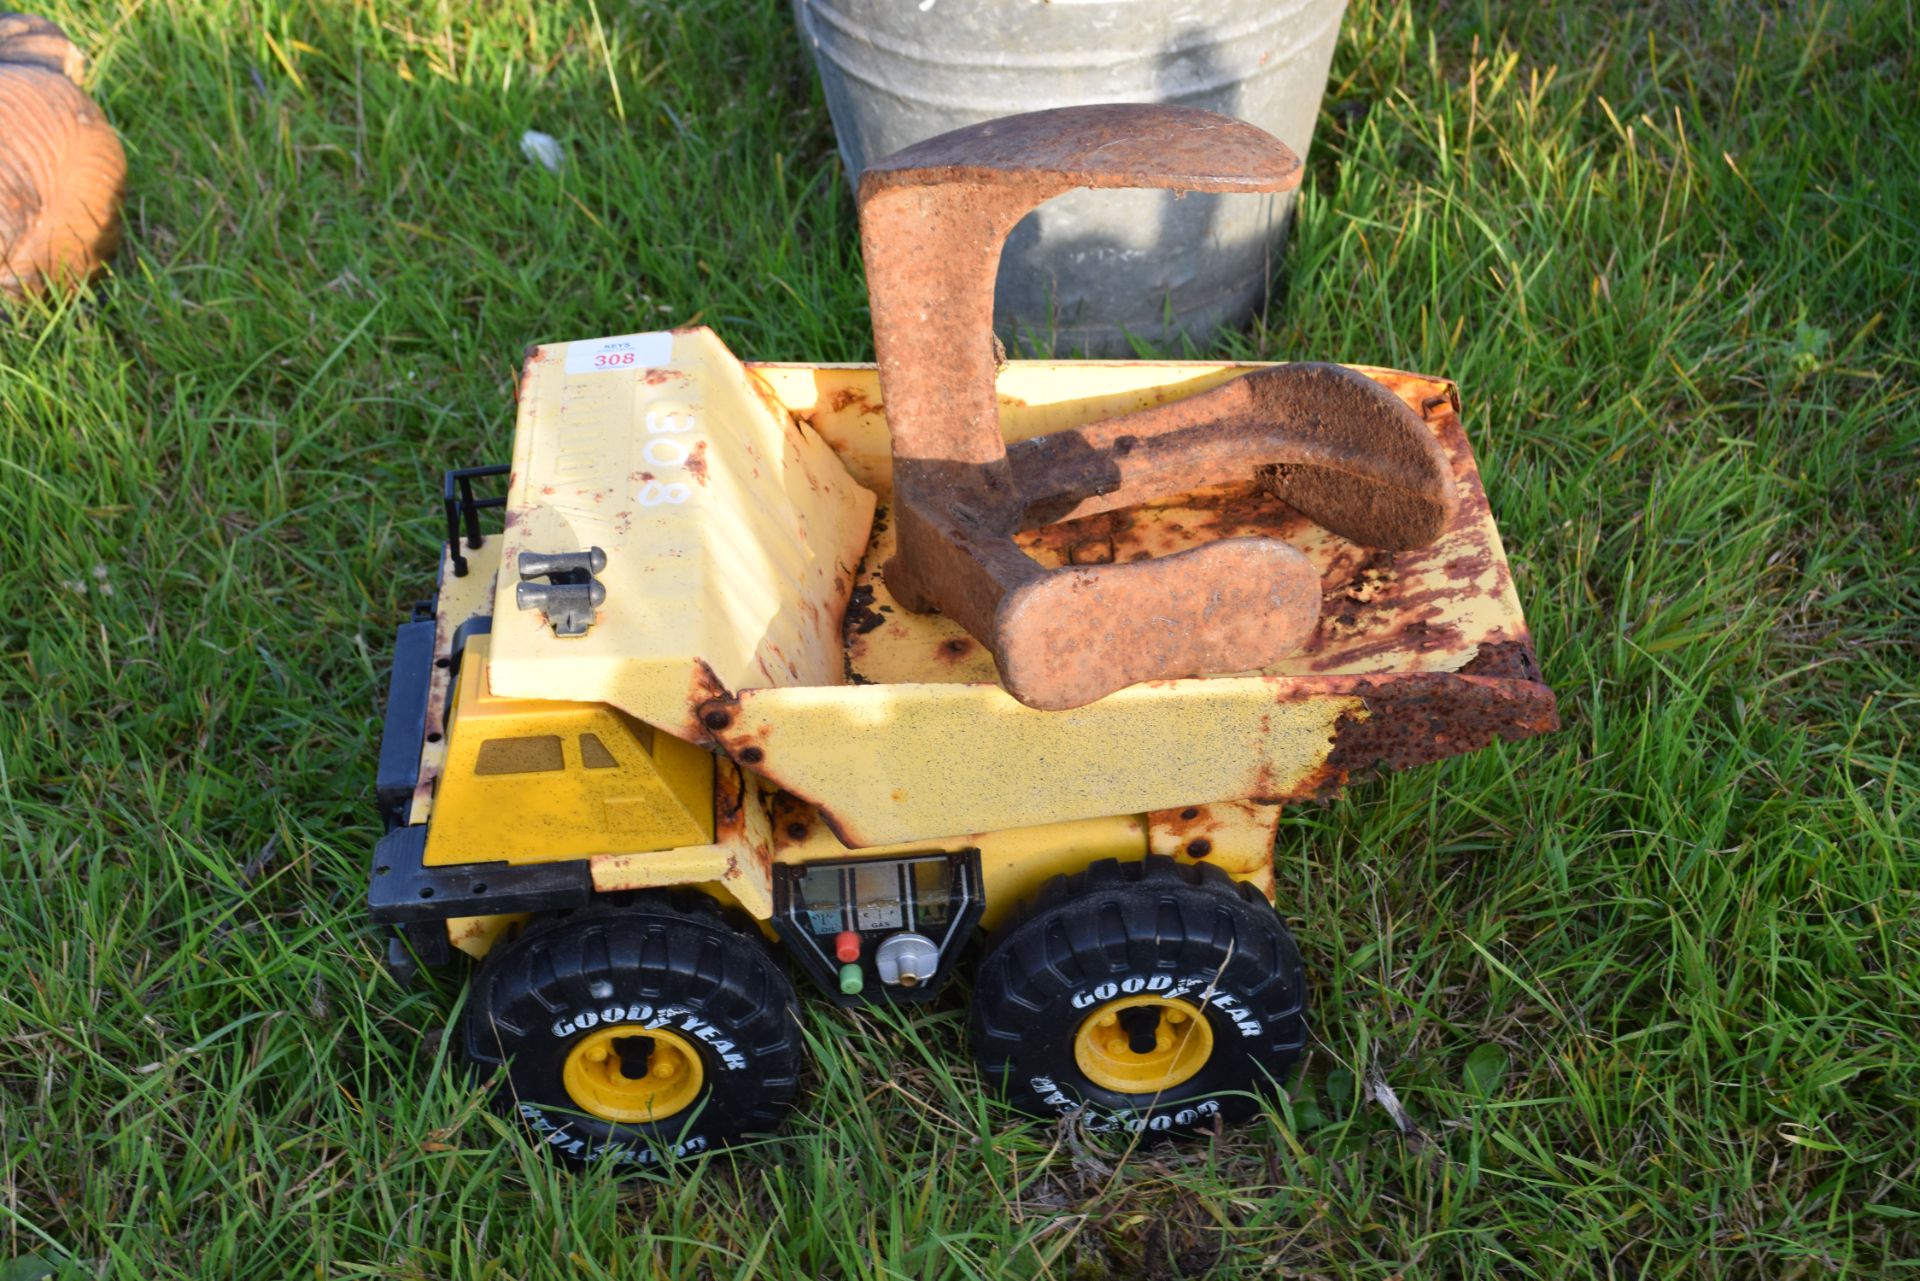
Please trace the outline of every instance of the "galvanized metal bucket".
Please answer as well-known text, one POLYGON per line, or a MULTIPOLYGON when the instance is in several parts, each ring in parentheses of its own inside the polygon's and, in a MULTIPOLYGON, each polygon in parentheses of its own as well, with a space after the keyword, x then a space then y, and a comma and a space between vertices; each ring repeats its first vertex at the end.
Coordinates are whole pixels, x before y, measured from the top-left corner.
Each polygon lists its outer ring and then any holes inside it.
MULTIPOLYGON (((1018 111, 1107 102, 1162 102, 1202 107, 1246 119, 1306 156, 1346 0, 793 0, 798 27, 818 66, 848 177, 855 183, 868 164, 905 146, 962 126, 1018 111)), ((996 330, 1016 350, 1061 354, 1129 355, 1132 339, 1167 345, 1186 337, 1202 348, 1219 327, 1244 323, 1264 302, 1292 197, 1080 190, 1050 201, 1023 220, 1008 239, 996 286, 996 330)))

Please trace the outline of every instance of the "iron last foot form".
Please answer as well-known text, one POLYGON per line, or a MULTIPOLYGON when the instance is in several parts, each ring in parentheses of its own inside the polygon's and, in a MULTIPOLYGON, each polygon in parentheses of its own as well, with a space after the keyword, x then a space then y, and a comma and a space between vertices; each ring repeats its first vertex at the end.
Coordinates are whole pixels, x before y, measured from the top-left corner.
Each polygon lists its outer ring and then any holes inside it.
MULTIPOLYGON (((973 1047, 992 1086, 1023 1110, 1077 1113, 1092 1127, 1170 1136, 1248 1117, 1286 1075, 1305 1041, 1307 980, 1273 895, 1272 843, 1283 803, 1332 797, 1355 780, 1551 730, 1557 725, 1449 381, 1380 369, 1152 361, 994 363, 983 318, 953 335, 952 419, 895 340, 876 366, 742 363, 706 328, 545 345, 527 355, 510 463, 448 474, 438 590, 398 634, 377 788, 387 830, 374 852, 370 911, 393 930, 394 965, 479 960, 462 1033, 468 1056, 532 1137, 561 1159, 648 1167, 778 1125, 800 1079, 796 983, 842 1006, 934 1000, 969 966, 973 1047), (1189 593, 1247 545, 1286 570, 1280 594, 1189 593), (1032 633, 1001 625, 1023 582, 1088 583, 1032 633), (1144 669, 1121 642, 1145 616, 1177 634, 1144 669), (951 429, 971 460, 941 472, 928 439, 951 429), (952 597, 967 581, 1016 589, 952 597), (1154 588, 1164 565, 1191 567, 1154 588)), ((1007 121, 986 153, 978 136, 934 140, 949 177, 985 153, 1000 185, 1087 146, 1089 116, 1047 113, 1007 121)), ((1096 112, 1110 137, 1160 139, 1220 120, 1167 107, 1096 112)), ((948 181, 909 155, 890 171, 937 217, 948 181)), ((884 267, 871 273, 880 330, 921 285, 884 267)), ((886 230, 864 217, 870 264, 886 230)))
POLYGON ((74 285, 102 271, 119 244, 126 169, 123 145, 97 105, 82 87, 87 59, 59 27, 46 18, 0 10, 0 302, 74 285))

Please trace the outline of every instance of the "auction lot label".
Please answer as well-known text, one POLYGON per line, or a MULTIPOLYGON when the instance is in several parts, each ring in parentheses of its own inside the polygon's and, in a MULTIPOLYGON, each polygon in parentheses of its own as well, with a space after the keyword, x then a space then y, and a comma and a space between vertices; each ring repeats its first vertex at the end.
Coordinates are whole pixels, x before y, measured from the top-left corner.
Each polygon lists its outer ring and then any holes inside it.
POLYGON ((629 371, 664 366, 671 360, 672 333, 654 332, 572 342, 567 345, 564 369, 567 374, 576 374, 624 370, 629 371))

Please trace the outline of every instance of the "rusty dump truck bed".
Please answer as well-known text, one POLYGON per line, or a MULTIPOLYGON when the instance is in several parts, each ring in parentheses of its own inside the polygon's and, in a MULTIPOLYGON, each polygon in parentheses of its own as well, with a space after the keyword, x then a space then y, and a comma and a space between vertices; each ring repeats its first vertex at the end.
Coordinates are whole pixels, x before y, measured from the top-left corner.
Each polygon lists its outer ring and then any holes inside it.
MULTIPOLYGON (((947 618, 900 609, 888 592, 890 454, 877 374, 867 366, 740 364, 709 330, 696 329, 536 348, 524 374, 501 565, 526 552, 606 550, 606 598, 587 637, 557 638, 540 612, 516 609, 510 572, 493 584, 492 688, 501 696, 608 702, 672 734, 716 749, 774 788, 813 806, 843 844, 858 848, 1246 798, 1267 802, 1327 797, 1353 779, 1551 730, 1556 721, 1449 382, 1368 368, 1423 418, 1452 460, 1459 500, 1450 529, 1419 551, 1377 552, 1337 539, 1248 482, 1042 528, 1020 537, 1043 564, 1147 558, 1234 534, 1274 534, 1303 549, 1323 575, 1324 615, 1308 646, 1262 672, 1145 682, 1069 711, 1036 711, 999 687, 990 655, 947 618)), ((1011 362, 997 379, 1004 433, 1013 441, 1196 394, 1252 366, 1185 362, 1011 362)))
MULTIPOLYGON (((1415 551, 1383 552, 1356 546, 1322 529, 1249 481, 1022 533, 1020 543, 1045 566, 1156 557, 1225 536, 1274 535, 1303 549, 1321 572, 1324 600, 1320 625, 1305 648, 1259 673, 1147 683, 1074 711, 1035 713, 1000 692, 991 656, 959 627, 939 614, 912 614, 892 602, 881 570, 892 552, 892 531, 883 507, 858 571, 843 630, 847 680, 891 688, 859 695, 908 719, 913 705, 951 696, 979 714, 930 716, 923 731, 895 729, 888 748, 930 763, 960 794, 949 822, 979 826, 975 797, 1017 791, 1029 772, 1134 778, 1130 788, 1157 798, 1292 800, 1326 798, 1358 778, 1552 730, 1556 726, 1554 695, 1543 683, 1506 558, 1459 414, 1457 391, 1446 380, 1365 368, 1422 415, 1452 459, 1459 499, 1452 526, 1438 542, 1415 551), (1188 782, 1194 758, 1231 764, 1188 782), (1130 725, 1135 703, 1149 724, 1130 725)), ((1142 408, 1213 387, 1253 366, 1174 363, 1018 362, 999 378, 1004 430, 1011 441, 1142 408)), ((798 419, 819 432, 862 483, 886 493, 885 424, 875 373, 866 367, 755 366, 754 371, 798 419)), ((883 808, 893 789, 835 782, 802 759, 789 767, 782 745, 810 732, 788 718, 789 695, 743 692, 735 723, 718 738, 732 750, 762 749, 756 769, 793 792, 840 797, 856 836, 869 808, 883 808)))

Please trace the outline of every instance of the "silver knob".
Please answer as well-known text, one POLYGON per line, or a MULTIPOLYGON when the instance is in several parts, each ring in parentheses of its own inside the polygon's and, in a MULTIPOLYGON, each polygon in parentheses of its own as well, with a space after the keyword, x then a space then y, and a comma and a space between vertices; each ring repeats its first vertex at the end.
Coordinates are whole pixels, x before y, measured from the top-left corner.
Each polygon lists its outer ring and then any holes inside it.
POLYGON ((882 981, 890 985, 913 987, 935 976, 938 970, 940 954, 938 946, 930 939, 918 933, 903 932, 891 935, 880 943, 874 955, 875 966, 882 981))

